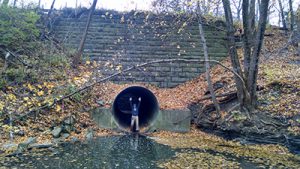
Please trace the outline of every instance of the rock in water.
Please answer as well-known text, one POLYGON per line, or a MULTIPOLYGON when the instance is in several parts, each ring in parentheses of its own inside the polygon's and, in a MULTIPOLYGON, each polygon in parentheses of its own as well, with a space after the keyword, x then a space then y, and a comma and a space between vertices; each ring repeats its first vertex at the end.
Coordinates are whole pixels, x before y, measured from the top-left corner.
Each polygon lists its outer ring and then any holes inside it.
POLYGON ((74 125, 75 124, 75 120, 76 120, 74 116, 69 116, 65 118, 63 122, 64 122, 65 125, 74 125))
POLYGON ((52 134, 54 138, 58 138, 59 137, 61 132, 62 132, 62 127, 58 126, 56 127, 52 130, 52 134))
POLYGON ((69 137, 71 135, 67 133, 63 133, 65 134, 62 134, 62 138, 65 139, 69 137))
POLYGON ((71 143, 76 143, 81 141, 77 138, 76 137, 72 137, 71 139, 71 143))
POLYGON ((92 129, 88 129, 86 136, 86 138, 88 141, 93 139, 93 136, 94 134, 92 129))
POLYGON ((72 126, 70 125, 64 125, 64 129, 63 132, 70 133, 74 130, 72 126))
POLYGON ((27 139, 28 140, 19 144, 17 149, 15 153, 18 154, 19 154, 27 150, 29 146, 30 145, 36 143, 37 139, 35 137, 31 137, 27 139))

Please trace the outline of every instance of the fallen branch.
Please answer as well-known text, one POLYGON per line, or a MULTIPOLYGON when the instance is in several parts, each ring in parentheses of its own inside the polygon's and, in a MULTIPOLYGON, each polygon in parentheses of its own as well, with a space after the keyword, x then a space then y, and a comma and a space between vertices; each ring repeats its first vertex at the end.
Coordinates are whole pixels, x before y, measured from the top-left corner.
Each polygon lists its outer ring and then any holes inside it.
MULTIPOLYGON (((50 105, 46 105, 39 107, 36 109, 32 110, 21 116, 15 119, 17 120, 21 119, 35 112, 37 112, 41 110, 46 108, 50 108, 56 104, 56 103, 60 102, 65 99, 67 99, 78 93, 79 93, 100 83, 102 83, 129 71, 142 67, 149 65, 158 63, 179 62, 185 62, 189 63, 196 62, 204 63, 205 61, 206 60, 188 59, 164 59, 160 60, 156 60, 132 66, 122 71, 120 71, 104 78, 100 79, 93 83, 85 86, 76 91, 73 92, 64 96, 57 100, 53 100, 55 101, 50 105)), ((216 63, 217 64, 236 75, 242 82, 244 82, 242 78, 233 70, 224 65, 218 61, 214 60, 208 60, 208 62, 216 63)))
MULTIPOLYGON (((221 97, 230 96, 237 93, 235 92, 230 92, 228 93, 221 94, 219 95, 214 96, 216 97, 221 97)), ((199 102, 205 100, 211 99, 212 96, 210 95, 203 97, 197 100, 197 102, 199 102)))
POLYGON ((0 47, 3 51, 7 52, 7 53, 15 58, 19 61, 25 66, 29 67, 33 67, 30 65, 20 58, 20 56, 19 56, 13 52, 12 53, 9 49, 2 47, 0 47))

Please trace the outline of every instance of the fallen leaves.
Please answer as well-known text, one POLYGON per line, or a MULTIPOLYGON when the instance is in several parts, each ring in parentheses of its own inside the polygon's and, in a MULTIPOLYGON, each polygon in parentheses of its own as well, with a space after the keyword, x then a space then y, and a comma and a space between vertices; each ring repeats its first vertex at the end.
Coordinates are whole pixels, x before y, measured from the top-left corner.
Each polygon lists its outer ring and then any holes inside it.
POLYGON ((6 95, 6 99, 9 101, 16 101, 16 96, 14 94, 10 93, 11 94, 6 95))
POLYGON ((190 133, 182 134, 167 132, 160 132, 157 134, 153 134, 155 140, 162 144, 171 146, 173 148, 185 149, 185 151, 177 154, 175 158, 165 161, 160 162, 158 166, 165 168, 239 168, 239 164, 242 162, 240 159, 250 162, 257 165, 272 166, 276 168, 280 166, 284 168, 299 168, 299 157, 290 153, 288 149, 279 145, 241 145, 240 143, 232 141, 228 141, 214 135, 205 133, 193 128, 190 133))
POLYGON ((0 101, 0 112, 2 112, 5 106, 5 103, 2 101, 0 101))

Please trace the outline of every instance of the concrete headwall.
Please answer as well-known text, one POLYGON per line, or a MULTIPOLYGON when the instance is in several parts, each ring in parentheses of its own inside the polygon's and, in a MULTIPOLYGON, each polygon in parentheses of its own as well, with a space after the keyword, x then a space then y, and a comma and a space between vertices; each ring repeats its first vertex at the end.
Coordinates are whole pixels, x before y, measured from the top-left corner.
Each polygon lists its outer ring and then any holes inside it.
MULTIPOLYGON (((185 110, 160 110, 157 117, 152 124, 148 125, 147 132, 160 131, 160 130, 176 132, 189 132, 190 130, 191 118, 191 112, 187 109, 185 110)), ((119 128, 117 122, 115 121, 110 109, 104 108, 96 108, 95 110, 91 111, 91 116, 93 120, 100 128, 111 129, 117 129, 119 128)))
MULTIPOLYGON (((203 52, 198 29, 198 24, 197 20, 187 16, 169 15, 156 15, 145 12, 138 12, 120 13, 112 11, 97 10, 92 17, 92 22, 89 29, 84 51, 85 55, 98 62, 102 65, 99 72, 104 76, 109 75, 115 72, 133 65, 150 61, 164 59, 174 59, 178 58, 191 59, 203 59, 203 52)), ((164 63, 151 65, 133 72, 129 72, 113 80, 117 82, 141 82, 150 83, 162 87, 172 87, 196 77, 200 74, 204 72, 204 65, 199 63, 185 63, 176 62, 172 63, 164 63)), ((61 12, 60 16, 56 17, 56 20, 53 25, 53 32, 58 39, 66 45, 73 48, 79 47, 80 40, 86 24, 87 16, 87 12, 79 16, 72 16, 67 13, 61 12)), ((219 21, 215 22, 209 22, 204 28, 207 41, 210 59, 221 60, 227 56, 226 41, 225 27, 223 22, 219 21)))

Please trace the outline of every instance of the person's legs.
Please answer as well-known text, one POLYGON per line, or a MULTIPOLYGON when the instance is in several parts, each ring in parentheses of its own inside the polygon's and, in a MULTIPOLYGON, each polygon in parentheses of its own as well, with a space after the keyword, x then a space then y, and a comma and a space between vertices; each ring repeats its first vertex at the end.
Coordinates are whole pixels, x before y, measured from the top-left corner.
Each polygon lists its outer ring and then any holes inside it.
POLYGON ((136 131, 139 131, 139 117, 137 115, 135 121, 136 119, 136 131))
POLYGON ((133 115, 131 118, 131 123, 130 130, 133 131, 134 123, 135 120, 133 115))

